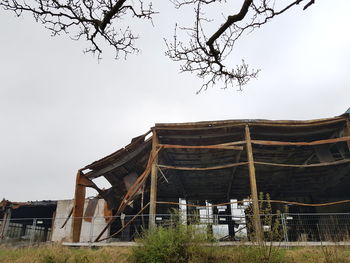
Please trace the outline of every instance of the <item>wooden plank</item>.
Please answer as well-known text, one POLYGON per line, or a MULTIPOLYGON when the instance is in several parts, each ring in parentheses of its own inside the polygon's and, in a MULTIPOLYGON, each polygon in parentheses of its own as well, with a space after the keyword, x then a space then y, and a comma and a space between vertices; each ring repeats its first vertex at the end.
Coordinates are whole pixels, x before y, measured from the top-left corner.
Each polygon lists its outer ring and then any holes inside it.
MULTIPOLYGON (((150 194, 150 198, 149 219, 149 228, 154 228, 156 225, 155 221, 156 215, 156 209, 157 193, 157 189, 158 169, 158 154, 154 159, 152 163, 151 172, 151 179, 150 194)), ((155 129, 153 129, 152 144, 152 148, 151 155, 154 156, 158 147, 158 139, 157 134, 155 129)))
POLYGON ((158 165, 158 167, 165 169, 181 170, 198 171, 214 170, 230 168, 239 166, 246 165, 249 163, 247 162, 238 162, 240 163, 235 163, 231 164, 218 166, 204 167, 184 167, 165 165, 158 165))
POLYGON ((303 121, 271 121, 271 123, 267 122, 255 122, 249 123, 249 126, 270 127, 291 128, 310 128, 320 126, 324 126, 338 123, 343 122, 345 121, 343 117, 338 119, 334 118, 334 119, 315 120, 303 121))
POLYGON ((182 134, 162 134, 162 136, 158 136, 162 139, 171 140, 198 140, 209 139, 228 138, 232 139, 234 137, 238 137, 242 131, 238 130, 236 131, 238 132, 234 132, 230 131, 228 132, 222 131, 220 132, 210 133, 182 134))
POLYGON ((85 182, 83 173, 79 170, 76 176, 75 196, 74 201, 73 211, 72 230, 72 242, 79 242, 80 238, 82 223, 84 207, 86 191, 86 187, 82 184, 85 182))
POLYGON ((263 237, 262 234, 259 206, 257 185, 256 182, 255 170, 254 163, 253 152, 250 134, 249 126, 247 124, 245 127, 245 134, 247 151, 247 155, 249 171, 251 194, 253 210, 253 223, 256 237, 255 237, 258 242, 261 242, 263 237))
POLYGON ((243 125, 269 125, 280 124, 284 125, 289 124, 299 125, 308 124, 325 124, 337 122, 346 120, 344 116, 338 116, 338 117, 318 119, 312 120, 267 120, 256 119, 254 120, 250 119, 234 120, 210 121, 195 122, 181 123, 159 123, 155 124, 157 129, 162 128, 191 127, 203 127, 208 128, 212 127, 214 128, 220 125, 230 125, 234 124, 243 125))
POLYGON ((245 125, 245 123, 240 123, 236 124, 228 124, 212 126, 179 126, 163 127, 159 127, 156 125, 157 130, 176 131, 204 131, 211 130, 211 131, 220 129, 233 128, 237 128, 244 127, 245 125))
POLYGON ((233 146, 236 144, 243 144, 246 142, 244 141, 239 141, 241 142, 236 142, 224 144, 210 145, 179 145, 163 144, 159 144, 159 147, 164 148, 183 149, 218 149, 237 150, 243 150, 243 147, 241 146, 233 146))
POLYGON ((328 162, 313 164, 290 164, 274 163, 255 161, 254 164, 259 165, 273 166, 280 167, 288 167, 305 168, 320 167, 329 166, 333 166, 348 163, 350 163, 350 159, 343 159, 345 160, 340 160, 332 162, 328 162))
POLYGON ((251 143, 254 144, 259 145, 282 146, 311 146, 318 145, 335 143, 340 142, 349 142, 350 140, 350 136, 344 136, 346 137, 334 138, 330 139, 322 140, 307 142, 293 142, 277 141, 257 140, 252 140, 251 143))

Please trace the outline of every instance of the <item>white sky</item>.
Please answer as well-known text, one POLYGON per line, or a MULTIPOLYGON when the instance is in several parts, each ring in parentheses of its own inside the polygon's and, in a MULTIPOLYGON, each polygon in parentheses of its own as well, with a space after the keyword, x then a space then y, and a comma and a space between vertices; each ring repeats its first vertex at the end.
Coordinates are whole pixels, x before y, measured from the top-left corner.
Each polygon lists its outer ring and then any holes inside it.
POLYGON ((164 0, 154 1, 154 7, 162 13, 154 18, 154 28, 148 23, 136 26, 141 38, 137 45, 143 50, 140 55, 130 57, 126 60, 114 60, 111 50, 103 54, 104 59, 98 63, 96 58, 82 53, 86 43, 72 41, 66 36, 52 38, 48 32, 31 17, 17 18, 12 13, 0 10, 0 191, 0 197, 15 201, 73 198, 76 170, 128 144, 132 138, 145 132, 157 122, 178 122, 231 119, 310 119, 332 117, 344 113, 350 105, 349 97, 350 63, 350 41, 348 13, 350 0, 320 1, 305 11, 301 11, 302 6, 285 15, 278 17, 269 24, 245 37, 235 49, 232 63, 243 58, 253 67, 262 69, 257 80, 252 80, 241 93, 234 89, 222 90, 220 85, 198 95, 195 94, 201 85, 201 80, 190 74, 179 74, 178 65, 164 56, 165 48, 163 37, 172 37, 175 21, 187 21, 192 26, 191 16, 175 10, 164 0))

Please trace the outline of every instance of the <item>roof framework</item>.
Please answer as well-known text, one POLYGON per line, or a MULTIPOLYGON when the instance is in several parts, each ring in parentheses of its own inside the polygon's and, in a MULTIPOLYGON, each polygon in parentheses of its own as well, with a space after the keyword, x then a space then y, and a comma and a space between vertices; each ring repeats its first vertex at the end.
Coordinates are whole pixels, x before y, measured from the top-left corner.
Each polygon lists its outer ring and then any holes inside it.
MULTIPOLYGON (((150 214, 155 214, 155 200, 183 198, 190 200, 210 200, 214 202, 233 199, 241 200, 252 194, 254 200, 254 190, 270 194, 272 198, 293 201, 306 196, 316 200, 338 199, 350 196, 346 186, 350 184, 350 154, 349 150, 350 134, 349 115, 345 114, 334 118, 304 121, 237 120, 171 124, 163 123, 157 124, 147 133, 133 139, 131 143, 124 148, 79 170, 77 178, 76 195, 76 208, 81 202, 81 196, 85 195, 83 188, 91 187, 97 190, 100 196, 106 200, 110 208, 119 213, 125 208, 129 202, 139 197, 141 190, 145 193, 150 193, 150 214), (113 186, 109 189, 99 189, 92 180, 101 176, 105 177, 113 186)), ((80 214, 76 210, 75 217, 80 214)))

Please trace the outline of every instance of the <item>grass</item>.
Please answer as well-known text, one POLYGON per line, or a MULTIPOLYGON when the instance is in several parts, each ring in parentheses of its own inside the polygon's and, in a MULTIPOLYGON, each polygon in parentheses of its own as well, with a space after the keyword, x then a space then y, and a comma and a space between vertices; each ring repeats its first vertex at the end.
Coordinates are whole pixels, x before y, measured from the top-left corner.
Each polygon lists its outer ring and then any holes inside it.
POLYGON ((10 262, 19 263, 128 263, 131 251, 129 248, 114 247, 116 248, 106 247, 98 249, 80 248, 70 248, 57 245, 49 245, 51 246, 46 246, 27 248, 21 248, 17 249, 13 248, 0 248, 0 263, 10 262))
MULTIPOLYGON (((90 263, 135 263, 135 258, 133 253, 134 248, 116 247, 105 247, 96 249, 84 248, 70 248, 57 245, 46 246, 27 248, 19 248, 19 249, 0 247, 0 263, 90 263)), ((229 247, 218 247, 212 246, 206 247, 196 245, 190 249, 188 257, 185 257, 185 261, 178 260, 177 256, 174 254, 170 257, 158 259, 153 256, 154 261, 148 261, 155 263, 188 262, 186 263, 263 263, 259 256, 258 247, 247 246, 229 247)), ((290 249, 280 248, 278 257, 275 257, 275 262, 282 263, 350 263, 350 248, 337 246, 332 247, 312 247, 294 248, 290 249)), ((142 263, 142 261, 137 262, 142 263)))

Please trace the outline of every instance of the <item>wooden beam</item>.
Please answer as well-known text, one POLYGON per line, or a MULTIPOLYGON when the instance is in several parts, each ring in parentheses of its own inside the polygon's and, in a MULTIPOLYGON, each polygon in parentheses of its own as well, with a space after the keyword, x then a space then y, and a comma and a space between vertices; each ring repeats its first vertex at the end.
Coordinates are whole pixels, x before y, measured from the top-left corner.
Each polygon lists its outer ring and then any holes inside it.
POLYGON ((213 133, 205 134, 207 133, 193 134, 185 134, 187 135, 179 134, 168 134, 160 136, 159 136, 161 139, 172 140, 197 140, 221 138, 225 138, 229 137, 230 138, 237 137, 240 135, 240 131, 238 129, 237 132, 227 132, 223 131, 221 132, 213 133))
POLYGON ((86 191, 86 187, 84 185, 85 179, 83 173, 79 170, 76 177, 75 195, 74 202, 73 210, 72 227, 72 242, 79 242, 80 240, 80 235, 81 231, 82 223, 84 208, 86 191))
POLYGON ((238 142, 229 143, 225 144, 209 145, 179 145, 163 144, 159 144, 159 147, 164 148, 185 149, 218 149, 237 150, 243 150, 243 147, 241 146, 233 146, 236 144, 243 144, 246 142, 244 141, 240 141, 238 142))
POLYGON ((249 171, 251 194, 253 210, 253 223, 256 237, 256 241, 261 242, 263 237, 262 235, 262 231, 260 219, 260 215, 258 199, 258 193, 256 181, 254 162, 252 145, 249 127, 247 124, 245 127, 245 129, 246 147, 249 171))
POLYGON ((344 137, 328 139, 324 140, 313 141, 309 142, 293 142, 277 141, 257 140, 252 140, 251 143, 254 144, 258 145, 283 146, 311 146, 318 145, 335 143, 340 142, 350 142, 350 136, 344 136, 344 137))
POLYGON ((190 129, 190 130, 223 128, 244 126, 249 124, 249 126, 256 126, 279 127, 306 127, 326 125, 332 124, 340 122, 346 121, 346 117, 342 116, 337 117, 311 120, 302 121, 288 120, 275 121, 269 120, 250 120, 250 119, 218 121, 191 122, 189 123, 158 123, 155 125, 158 130, 174 130, 179 129, 183 130, 190 129))
MULTIPOLYGON (((154 228, 156 224, 155 222, 156 214, 156 209, 157 193, 157 189, 158 169, 158 154, 154 159, 152 163, 151 170, 151 179, 150 194, 150 198, 149 219, 149 228, 154 228)), ((154 156, 158 147, 158 140, 157 133, 155 129, 152 129, 153 134, 152 139, 152 147, 151 156, 154 156)))
POLYGON ((247 162, 238 162, 240 163, 236 163, 224 165, 219 166, 203 167, 184 167, 165 165, 159 165, 157 166, 164 169, 183 170, 199 171, 214 170, 223 169, 235 167, 239 166, 246 165, 249 163, 247 162))
POLYGON ((350 159, 343 159, 345 160, 340 160, 332 162, 327 162, 312 164, 291 164, 275 163, 263 162, 257 161, 253 162, 258 165, 274 166, 279 167, 290 167, 303 168, 322 167, 329 166, 333 166, 348 163, 350 162, 350 159))

